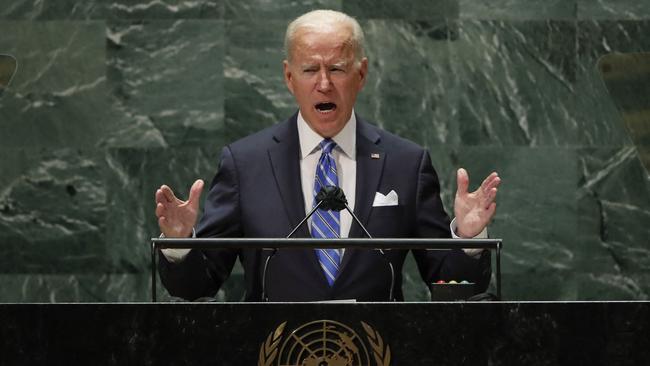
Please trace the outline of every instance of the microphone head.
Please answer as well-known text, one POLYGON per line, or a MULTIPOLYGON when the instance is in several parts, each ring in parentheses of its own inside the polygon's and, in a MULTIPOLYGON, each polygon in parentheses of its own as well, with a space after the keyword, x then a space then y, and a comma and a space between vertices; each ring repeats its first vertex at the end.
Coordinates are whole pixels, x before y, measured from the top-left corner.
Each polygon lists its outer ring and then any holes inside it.
POLYGON ((323 186, 316 196, 316 202, 324 201, 323 202, 320 207, 325 210, 329 210, 340 211, 346 207, 347 200, 343 191, 340 187, 334 186, 323 186))

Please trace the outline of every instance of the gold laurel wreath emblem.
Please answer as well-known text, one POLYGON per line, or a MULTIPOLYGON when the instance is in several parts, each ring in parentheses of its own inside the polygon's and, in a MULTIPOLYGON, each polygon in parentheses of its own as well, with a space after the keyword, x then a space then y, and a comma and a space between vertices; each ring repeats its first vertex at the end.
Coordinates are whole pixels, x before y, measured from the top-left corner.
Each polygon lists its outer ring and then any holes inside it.
POLYGON ((361 323, 367 335, 368 341, 372 348, 374 358, 378 366, 390 366, 391 353, 389 344, 384 349, 384 343, 381 335, 365 322, 361 321, 361 323))
MULTIPOLYGON (((278 355, 278 347, 282 339, 282 334, 287 322, 285 321, 278 326, 274 332, 270 333, 265 342, 261 345, 258 363, 258 366, 271 366, 278 355)), ((368 341, 372 348, 374 358, 378 366, 390 366, 391 355, 390 346, 388 345, 384 346, 384 342, 380 334, 365 322, 361 321, 361 323, 367 335, 368 341)))
POLYGON ((287 322, 285 321, 279 325, 273 333, 270 333, 265 342, 261 345, 258 366, 270 366, 278 355, 278 347, 280 343, 282 337, 282 333, 285 327, 287 322))

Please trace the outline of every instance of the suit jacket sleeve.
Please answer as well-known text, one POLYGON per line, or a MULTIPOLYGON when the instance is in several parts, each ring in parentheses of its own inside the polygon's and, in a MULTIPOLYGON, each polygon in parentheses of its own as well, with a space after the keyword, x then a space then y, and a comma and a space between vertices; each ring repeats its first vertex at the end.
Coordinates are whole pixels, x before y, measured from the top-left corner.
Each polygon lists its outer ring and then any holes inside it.
MULTIPOLYGON (((461 248, 447 251, 413 250, 413 253, 422 278, 428 285, 439 280, 449 281, 454 280, 458 281, 465 280, 476 283, 476 292, 483 292, 488 286, 491 274, 490 265, 490 251, 484 251, 478 259, 465 254, 461 248)), ((444 210, 440 197, 440 184, 436 173, 432 165, 428 152, 423 151, 419 168, 416 209, 417 225, 417 236, 423 238, 451 238, 450 221, 444 210)))
MULTIPOLYGON (((215 249, 213 250, 192 250, 183 261, 176 263, 168 262, 164 255, 159 255, 160 261, 159 269, 161 280, 171 295, 190 300, 194 300, 201 297, 214 296, 222 284, 229 276, 239 252, 234 249, 215 249)), ((205 204, 204 212, 197 229, 197 237, 242 237, 242 232, 239 218, 240 212, 237 170, 234 159, 228 147, 223 147, 221 161, 218 171, 211 184, 205 204)))

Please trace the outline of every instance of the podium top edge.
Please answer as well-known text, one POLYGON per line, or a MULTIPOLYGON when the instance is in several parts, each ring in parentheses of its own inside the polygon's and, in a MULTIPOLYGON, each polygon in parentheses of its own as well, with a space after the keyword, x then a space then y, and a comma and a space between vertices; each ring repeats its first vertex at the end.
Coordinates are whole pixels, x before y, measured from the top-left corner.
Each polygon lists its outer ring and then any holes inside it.
POLYGON ((373 249, 430 249, 443 250, 464 248, 469 249, 499 249, 503 247, 502 239, 460 239, 404 238, 375 238, 371 239, 361 238, 324 239, 304 238, 181 238, 151 238, 152 245, 157 249, 165 249, 169 248, 184 249, 190 248, 199 249, 238 248, 254 249, 291 248, 338 248, 355 247, 373 249))

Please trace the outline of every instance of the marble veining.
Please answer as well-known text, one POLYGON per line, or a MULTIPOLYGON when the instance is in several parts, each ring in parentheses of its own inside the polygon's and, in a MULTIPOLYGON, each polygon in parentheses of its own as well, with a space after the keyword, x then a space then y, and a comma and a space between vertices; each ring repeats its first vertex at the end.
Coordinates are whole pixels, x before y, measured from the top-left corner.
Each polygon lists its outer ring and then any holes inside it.
MULTIPOLYGON (((648 141, 630 137, 619 109, 602 81, 596 63, 605 54, 649 51, 650 3, 638 0, 576 0, 414 1, 316 0, 297 1, 231 0, 58 1, 0 0, 0 53, 13 54, 19 61, 18 73, 0 98, 0 245, 5 253, 0 260, 0 302, 61 302, 146 301, 149 297, 149 238, 158 235, 153 209, 153 191, 163 183, 172 185, 184 198, 194 179, 212 180, 223 145, 288 117, 297 109, 282 77, 284 30, 289 20, 311 8, 337 8, 358 17, 366 32, 369 75, 354 111, 386 129, 427 147, 440 178, 442 199, 449 214, 453 206, 456 168, 468 168, 472 187, 493 170, 499 171, 504 181, 490 236, 504 238, 503 266, 504 298, 512 300, 644 300, 650 295, 650 208, 650 178, 636 147, 648 141)), ((407 261, 404 288, 408 300, 425 300, 430 297, 411 258, 407 261)), ((517 337, 501 338, 496 355, 504 358, 511 342, 524 351, 529 343, 548 345, 550 351, 536 350, 528 360, 560 348, 552 340, 527 334, 525 343, 517 343, 517 337)), ((243 273, 239 265, 216 299, 240 300, 243 292, 243 273)), ((525 321, 550 331, 560 323, 543 317, 525 321)), ((643 98, 630 93, 623 102, 643 112, 643 98)), ((623 338, 611 344, 613 352, 626 352, 623 338)), ((626 90, 623 78, 617 89, 626 90)), ((174 301, 164 292, 159 298, 174 301)))

